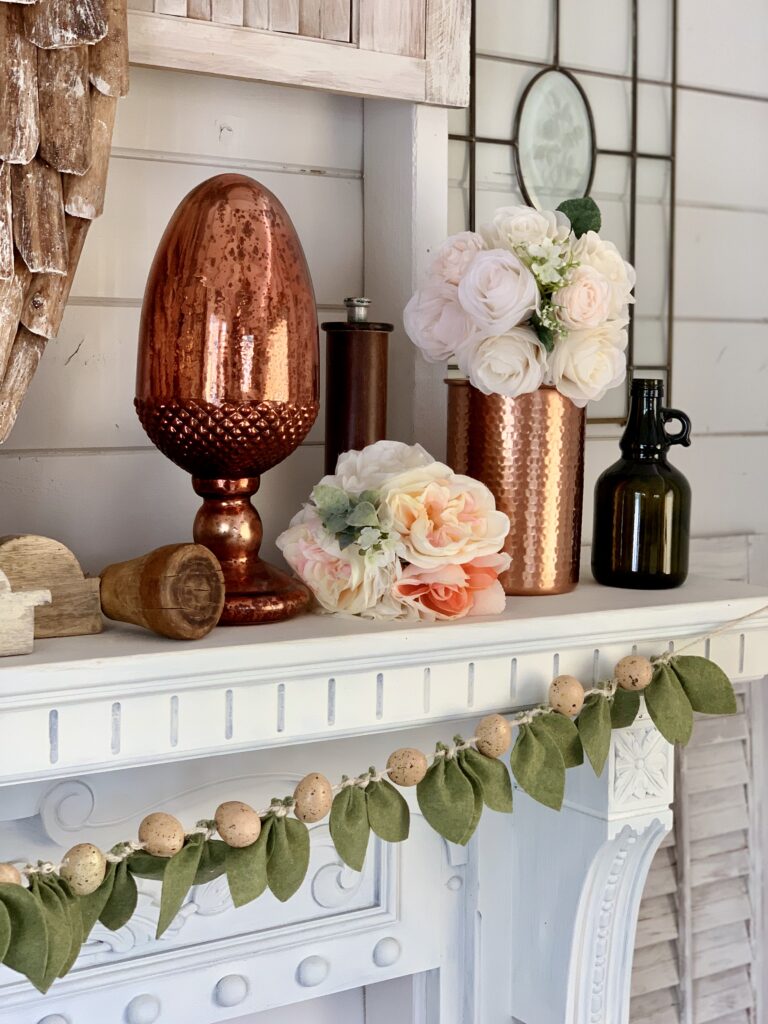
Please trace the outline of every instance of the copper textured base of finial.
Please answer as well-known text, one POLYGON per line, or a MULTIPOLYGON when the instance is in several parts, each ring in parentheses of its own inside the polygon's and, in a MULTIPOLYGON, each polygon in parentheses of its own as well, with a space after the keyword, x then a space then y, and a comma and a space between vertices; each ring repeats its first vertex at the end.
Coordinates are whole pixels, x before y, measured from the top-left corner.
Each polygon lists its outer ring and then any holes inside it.
POLYGON ((194 540, 212 551, 220 563, 224 577, 226 592, 224 609, 218 625, 250 625, 281 621, 306 611, 310 602, 310 591, 302 584, 259 558, 262 530, 260 518, 250 499, 259 487, 259 477, 237 479, 207 479, 193 478, 193 488, 205 501, 195 517, 194 540))

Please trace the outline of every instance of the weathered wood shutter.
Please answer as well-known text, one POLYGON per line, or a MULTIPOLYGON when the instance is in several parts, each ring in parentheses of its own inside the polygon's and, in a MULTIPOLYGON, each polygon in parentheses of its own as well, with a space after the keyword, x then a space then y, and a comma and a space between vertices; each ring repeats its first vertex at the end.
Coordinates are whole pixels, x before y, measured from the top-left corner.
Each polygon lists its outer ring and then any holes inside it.
POLYGON ((746 686, 739 695, 739 713, 734 717, 698 718, 690 746, 679 754, 675 816, 677 828, 660 849, 652 867, 640 912, 633 975, 631 1024, 752 1024, 755 1020, 755 954, 753 939, 759 913, 757 884, 753 874, 749 847, 759 839, 754 833, 752 806, 755 790, 750 731, 750 689, 746 686))

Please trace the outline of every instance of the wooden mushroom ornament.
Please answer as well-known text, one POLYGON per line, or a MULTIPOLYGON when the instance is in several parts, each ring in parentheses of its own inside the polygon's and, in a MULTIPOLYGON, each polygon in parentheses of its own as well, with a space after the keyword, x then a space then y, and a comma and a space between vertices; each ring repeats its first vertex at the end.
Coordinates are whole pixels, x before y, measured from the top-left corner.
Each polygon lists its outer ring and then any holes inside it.
POLYGON ((0 657, 31 653, 34 646, 35 609, 51 600, 50 592, 46 590, 35 590, 14 592, 7 576, 0 569, 0 657))

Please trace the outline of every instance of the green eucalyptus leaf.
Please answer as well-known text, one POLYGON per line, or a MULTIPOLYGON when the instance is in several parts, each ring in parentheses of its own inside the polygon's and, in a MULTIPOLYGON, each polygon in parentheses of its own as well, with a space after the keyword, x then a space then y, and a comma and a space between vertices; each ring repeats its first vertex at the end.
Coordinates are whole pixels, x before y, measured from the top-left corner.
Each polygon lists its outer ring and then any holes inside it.
POLYGON ((519 786, 534 799, 547 806, 556 810, 561 809, 564 792, 565 780, 565 766, 559 746, 550 733, 544 730, 537 735, 528 724, 522 724, 510 757, 510 763, 513 774, 519 786))
POLYGON ((280 902, 285 902, 296 893, 305 878, 309 863, 310 851, 309 833, 305 824, 296 818, 276 817, 270 830, 267 840, 267 880, 270 889, 280 902))
POLYGON ((417 786, 417 800, 423 815, 432 828, 449 841, 461 844, 472 824, 476 809, 475 792, 469 778, 463 772, 454 758, 438 757, 417 786))
POLYGON ((358 500, 360 502, 367 502, 376 507, 379 502, 379 494, 373 490, 365 490, 359 495, 358 500))
POLYGON ((599 208, 592 198, 588 196, 563 201, 556 209, 562 212, 569 218, 573 232, 578 239, 588 231, 599 232, 601 227, 601 216, 599 208))
POLYGON ((580 736, 575 723, 572 719, 558 712, 554 712, 538 716, 531 722, 531 728, 535 735, 539 736, 542 732, 548 733, 558 746, 566 768, 574 767, 582 764, 584 760, 584 752, 580 736))
POLYGON ((62 899, 62 904, 68 916, 71 941, 69 956, 60 970, 58 977, 64 977, 73 967, 81 951, 84 939, 83 930, 83 922, 80 904, 80 898, 75 896, 71 891, 66 881, 55 878, 49 883, 58 890, 62 899))
POLYGON ((387 842, 401 842, 409 837, 410 814, 407 802, 391 783, 385 780, 370 782, 364 791, 366 803, 368 821, 373 832, 387 842))
POLYGON ((502 813, 511 813, 513 808, 512 788, 510 775, 505 763, 497 758, 487 757, 471 747, 459 752, 459 761, 463 770, 470 778, 474 777, 479 782, 484 802, 490 809, 502 813))
POLYGON ((123 927, 130 919, 135 911, 138 897, 136 883, 130 868, 129 859, 121 861, 117 866, 112 890, 104 908, 99 916, 99 920, 103 926, 112 931, 116 931, 123 927))
POLYGON ((644 692, 646 704, 650 715, 659 732, 671 743, 679 742, 684 745, 690 740, 693 724, 693 711, 689 700, 677 676, 667 664, 657 663, 651 683, 644 692))
POLYGON ((224 874, 226 870, 226 861, 229 848, 223 841, 209 839, 204 842, 199 865, 194 880, 194 886, 209 883, 224 874))
POLYGON ((4 965, 26 977, 38 990, 42 991, 45 976, 48 942, 44 912, 39 899, 34 896, 31 890, 16 884, 0 883, 0 903, 4 908, 10 921, 11 933, 10 943, 2 959, 4 965))
POLYGON ((156 939, 161 937, 177 916, 193 884, 201 859, 204 839, 202 834, 191 835, 182 849, 169 858, 163 879, 161 894, 160 911, 156 934, 156 939))
POLYGON ((326 484, 318 484, 313 489, 311 496, 312 500, 322 515, 327 516, 345 514, 349 507, 349 500, 347 495, 342 489, 326 484))
POLYGON ((328 532, 337 535, 343 535, 347 530, 347 512, 327 516, 323 520, 323 524, 328 532))
POLYGON ((337 541, 341 550, 344 550, 348 547, 357 542, 358 537, 356 531, 352 529, 348 529, 336 535, 337 541))
POLYGON ((640 708, 640 692, 618 688, 611 701, 611 723, 613 729, 620 729, 628 727, 633 724, 640 708))
POLYGON ((714 715, 735 715, 738 709, 733 687, 728 677, 718 665, 706 658, 695 656, 679 656, 672 659, 671 667, 679 680, 694 711, 714 715))
POLYGON ((340 790, 334 799, 331 809, 329 823, 330 833, 335 847, 342 860, 355 871, 362 871, 368 845, 370 829, 365 791, 356 785, 349 785, 340 790))
POLYGON ((257 841, 246 847, 240 848, 227 848, 226 857, 226 869, 228 885, 233 903, 235 907, 243 906, 260 897, 267 887, 267 844, 269 835, 275 819, 271 815, 263 821, 257 841))
POLYGON ((612 726, 611 717, 611 708, 609 698, 600 694, 593 694, 587 698, 577 720, 577 725, 584 751, 596 775, 601 775, 610 750, 612 726))
POLYGON ((365 501, 360 501, 347 515, 346 521, 349 526, 358 527, 378 527, 379 523, 378 516, 375 508, 372 503, 365 501))
POLYGON ((39 903, 45 922, 47 944, 45 968, 40 989, 46 993, 69 959, 72 941, 69 916, 61 895, 54 886, 49 884, 38 874, 31 877, 30 890, 39 903))
POLYGON ((104 880, 95 892, 79 898, 83 935, 83 943, 87 940, 92 930, 104 909, 111 895, 115 880, 117 864, 109 861, 104 880))

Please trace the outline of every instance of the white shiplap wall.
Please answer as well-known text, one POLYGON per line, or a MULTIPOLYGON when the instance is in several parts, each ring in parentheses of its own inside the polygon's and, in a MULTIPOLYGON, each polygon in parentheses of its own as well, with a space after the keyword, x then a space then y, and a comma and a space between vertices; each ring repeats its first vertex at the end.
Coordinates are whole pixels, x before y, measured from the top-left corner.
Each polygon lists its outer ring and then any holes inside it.
MULTIPOLYGON (((261 180, 279 197, 294 220, 309 261, 321 318, 335 318, 343 297, 362 289, 362 102, 352 98, 246 82, 134 68, 130 96, 120 103, 104 216, 93 226, 74 284, 72 296, 59 337, 50 344, 11 437, 0 455, 0 533, 31 532, 59 538, 74 550, 88 570, 97 571, 110 561, 135 556, 163 543, 188 539, 198 501, 188 477, 152 448, 133 411, 135 355, 141 300, 150 262, 169 217, 182 197, 201 180, 223 171, 240 171, 261 180)), ((321 424, 316 425, 306 444, 266 477, 257 503, 265 524, 265 551, 269 557, 276 536, 322 470, 321 424)))

